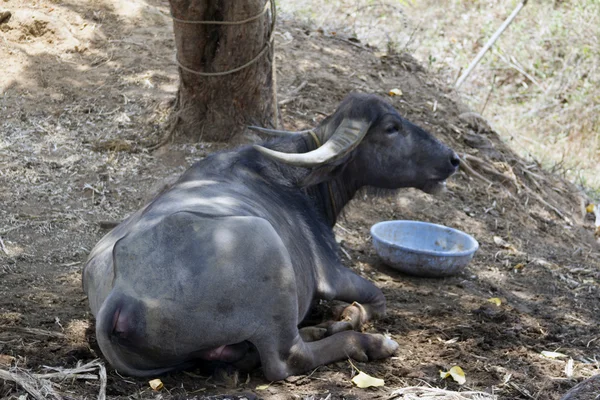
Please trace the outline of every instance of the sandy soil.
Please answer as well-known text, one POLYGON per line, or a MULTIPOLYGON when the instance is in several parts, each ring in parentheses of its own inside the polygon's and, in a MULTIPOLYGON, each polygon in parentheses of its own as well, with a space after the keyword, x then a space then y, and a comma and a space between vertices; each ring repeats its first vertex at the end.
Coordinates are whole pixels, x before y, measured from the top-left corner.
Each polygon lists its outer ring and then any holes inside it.
MULTIPOLYGON (((268 398, 387 398, 397 388, 426 385, 459 391, 476 390, 496 395, 498 399, 559 399, 572 385, 598 372, 600 303, 599 280, 600 255, 590 220, 584 216, 585 199, 572 186, 523 161, 510 151, 486 122, 468 110, 408 55, 384 54, 356 42, 312 29, 284 16, 280 19, 276 43, 279 93, 286 129, 312 127, 351 90, 387 95, 390 89, 399 88, 403 95, 389 98, 401 113, 453 146, 470 165, 449 182, 449 193, 437 198, 410 189, 384 199, 361 194, 336 228, 346 265, 378 283, 388 299, 389 315, 364 328, 368 331, 387 332, 402 346, 396 357, 378 362, 354 364, 363 371, 386 380, 386 387, 364 390, 351 385, 352 368, 347 361, 321 367, 311 374, 272 384, 266 390, 255 390, 266 383, 259 370, 248 376, 227 370, 208 377, 201 371, 175 373, 162 378, 165 388, 157 395, 144 380, 122 377, 108 366, 107 398, 189 398, 229 393, 268 398), (482 245, 470 267, 459 276, 443 279, 424 279, 403 275, 381 264, 372 248, 368 230, 373 223, 389 219, 414 219, 445 224, 472 233, 482 245), (456 365, 463 367, 468 381, 464 386, 439 378, 439 371, 456 365), (541 351, 559 351, 568 357, 555 359, 541 357, 541 351), (487 301, 493 297, 502 299, 499 307, 487 301), (574 370, 564 372, 571 358, 574 370)), ((144 204, 167 180, 219 146, 211 143, 171 144, 152 152, 146 148, 159 140, 177 84, 171 27, 166 1, 71 0, 66 2, 5 0, 0 7, 14 12, 11 20, 0 25, 0 233, 0 368, 20 374, 46 372, 45 366, 70 368, 101 357, 94 340, 93 322, 80 284, 80 272, 89 251, 105 232, 103 221, 120 220, 144 204)), ((95 398, 101 387, 97 380, 68 379, 53 387, 65 398, 95 398)), ((13 382, 0 381, 0 398, 18 398, 26 392, 13 382)))

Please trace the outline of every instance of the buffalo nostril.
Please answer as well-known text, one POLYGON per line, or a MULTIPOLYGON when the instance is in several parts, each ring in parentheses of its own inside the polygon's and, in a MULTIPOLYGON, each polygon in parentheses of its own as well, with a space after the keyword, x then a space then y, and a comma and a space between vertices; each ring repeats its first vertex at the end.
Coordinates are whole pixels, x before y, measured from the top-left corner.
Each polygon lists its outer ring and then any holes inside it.
POLYGON ((458 168, 460 164, 460 159, 456 153, 453 153, 450 157, 450 162, 453 167, 458 168))
POLYGON ((113 328, 111 334, 114 336, 121 338, 127 338, 129 331, 129 323, 124 313, 121 313, 121 310, 117 310, 113 317, 113 328))

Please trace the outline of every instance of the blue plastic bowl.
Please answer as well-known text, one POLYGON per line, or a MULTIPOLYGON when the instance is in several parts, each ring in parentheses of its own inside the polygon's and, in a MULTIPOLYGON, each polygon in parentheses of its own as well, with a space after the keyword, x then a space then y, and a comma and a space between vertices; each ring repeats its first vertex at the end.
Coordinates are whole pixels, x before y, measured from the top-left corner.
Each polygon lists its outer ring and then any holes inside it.
POLYGON ((441 225, 417 221, 397 220, 377 223, 371 229, 371 233, 375 250, 384 262, 391 267, 400 271, 414 275, 428 277, 441 277, 453 275, 462 270, 471 260, 479 247, 478 242, 471 236, 461 231, 441 225))

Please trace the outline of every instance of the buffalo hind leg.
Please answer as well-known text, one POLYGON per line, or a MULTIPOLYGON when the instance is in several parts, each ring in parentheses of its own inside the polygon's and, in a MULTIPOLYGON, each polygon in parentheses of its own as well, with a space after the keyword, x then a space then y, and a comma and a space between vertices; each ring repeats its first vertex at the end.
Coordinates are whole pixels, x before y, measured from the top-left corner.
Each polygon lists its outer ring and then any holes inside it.
POLYGON ((317 341, 309 342, 304 341, 296 328, 289 336, 284 334, 277 338, 266 336, 258 339, 254 342, 259 351, 264 374, 267 379, 274 381, 284 379, 289 376, 305 373, 319 366, 349 358, 364 362, 371 360, 386 358, 392 355, 399 346, 396 342, 380 334, 367 334, 354 331, 348 331, 340 332, 317 341))

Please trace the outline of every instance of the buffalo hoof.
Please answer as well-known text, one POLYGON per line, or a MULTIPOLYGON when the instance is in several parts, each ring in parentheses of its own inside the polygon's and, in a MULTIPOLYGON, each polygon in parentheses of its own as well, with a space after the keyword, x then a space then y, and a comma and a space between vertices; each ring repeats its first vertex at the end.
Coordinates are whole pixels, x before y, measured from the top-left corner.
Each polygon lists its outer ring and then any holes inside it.
POLYGON ((303 341, 308 342, 312 342, 320 340, 327 336, 328 331, 325 327, 311 326, 300 328, 299 333, 303 341))
POLYGON ((392 356, 397 350, 399 346, 397 342, 381 334, 362 334, 360 342, 348 349, 347 354, 354 359, 361 362, 366 362, 370 360, 383 359, 392 356))

